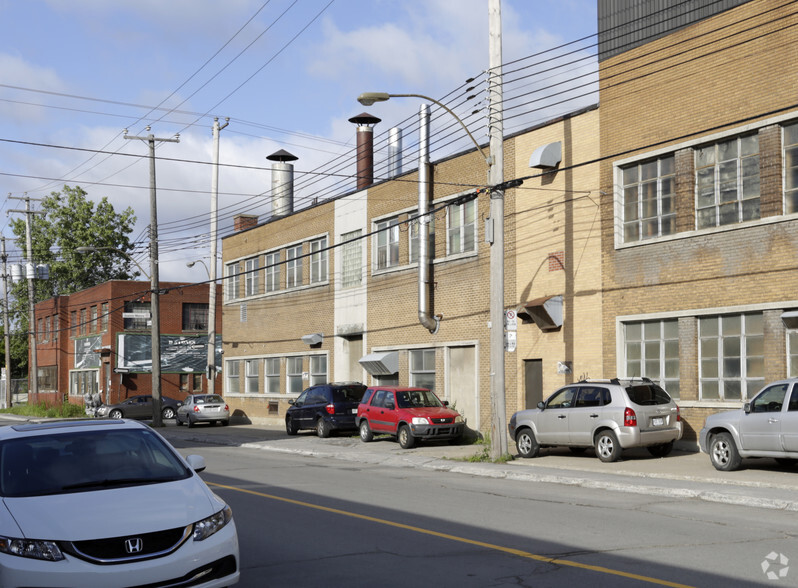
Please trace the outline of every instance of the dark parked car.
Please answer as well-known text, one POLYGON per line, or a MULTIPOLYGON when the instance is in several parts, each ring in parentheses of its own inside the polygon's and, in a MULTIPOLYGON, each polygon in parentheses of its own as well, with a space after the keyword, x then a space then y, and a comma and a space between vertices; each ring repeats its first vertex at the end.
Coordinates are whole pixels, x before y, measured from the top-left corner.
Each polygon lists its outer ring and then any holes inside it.
POLYGON ((188 396, 176 413, 176 421, 178 425, 187 424, 190 428, 197 422, 208 422, 214 425, 218 422, 224 425, 228 425, 230 416, 228 405, 222 397, 216 394, 196 394, 188 396))
MULTIPOLYGON (((95 416, 99 417, 141 419, 147 419, 152 418, 153 413, 152 408, 152 397, 148 395, 134 396, 120 403, 111 405, 102 405, 96 411, 95 416)), ((166 396, 162 396, 162 409, 161 414, 163 419, 170 419, 175 418, 177 410, 183 402, 166 396)))
POLYGON ((319 437, 329 437, 332 431, 339 430, 357 430, 355 419, 358 405, 366 389, 364 384, 357 382, 342 382, 317 385, 313 386, 303 391, 296 400, 289 401, 291 405, 287 411, 285 421, 287 435, 295 435, 300 429, 315 429, 319 437))
POLYGON ((388 386, 368 388, 357 410, 357 422, 362 442, 372 441, 374 434, 388 434, 396 436, 402 449, 412 448, 418 440, 446 440, 457 444, 463 437, 465 426, 462 416, 455 410, 448 408, 448 401, 441 402, 431 390, 423 388, 399 387, 388 386))

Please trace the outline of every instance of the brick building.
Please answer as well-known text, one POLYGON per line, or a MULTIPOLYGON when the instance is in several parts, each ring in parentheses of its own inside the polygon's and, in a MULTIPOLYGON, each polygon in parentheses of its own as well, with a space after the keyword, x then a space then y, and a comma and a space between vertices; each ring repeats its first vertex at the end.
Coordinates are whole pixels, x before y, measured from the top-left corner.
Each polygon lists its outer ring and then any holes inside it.
MULTIPOLYGON (((475 149, 433 163, 430 175, 434 180, 429 199, 432 291, 428 307, 420 308, 419 233, 419 194, 418 169, 252 226, 252 218, 240 219, 239 231, 223 240, 225 287, 223 308, 225 399, 254 420, 282 422, 289 401, 314 382, 345 381, 428 386, 463 413, 472 429, 489 430, 491 421, 489 340, 490 246, 486 241, 484 220, 489 216, 489 196, 483 193, 475 199, 462 198, 486 181, 486 162, 475 149), (441 321, 430 328, 421 324, 420 315, 441 321)), ((572 199, 574 190, 587 197, 598 185, 598 166, 559 171, 563 164, 584 157, 597 158, 599 116, 595 107, 505 138, 505 179, 534 175, 520 188, 505 191, 505 309, 519 312, 516 350, 505 354, 506 407, 508 415, 580 372, 600 376, 600 277, 597 197, 572 199), (574 320, 583 321, 591 336, 574 338, 574 320), (586 302, 587 313, 575 313, 572 304, 586 302), (540 329, 534 317, 557 321, 540 329), (547 315, 550 301, 559 303, 559 310, 547 315), (557 259, 553 272, 544 269, 552 258, 557 259)))
MULTIPOLYGON (((84 395, 100 393, 103 403, 112 404, 134 395, 151 395, 150 282, 111 281, 67 296, 58 296, 35 305, 38 373, 38 398, 30 397, 29 402, 54 403, 64 401, 79 404, 84 403, 84 395)), ((191 392, 207 389, 206 372, 209 286, 167 282, 160 282, 161 288, 167 292, 159 297, 162 361, 161 395, 182 399, 191 392)), ((221 303, 217 302, 216 333, 221 333, 221 303)), ((217 366, 220 362, 221 336, 217 334, 217 366)), ((217 387, 221 386, 221 376, 217 375, 217 387)))
POLYGON ((794 90, 798 74, 798 63, 790 58, 798 42, 798 13, 795 3, 772 0, 672 3, 658 1, 599 0, 601 176, 601 207, 604 344, 604 371, 629 376, 649 376, 663 382, 680 404, 688 438, 693 438, 707 414, 738 407, 769 381, 798 374, 798 272, 794 271, 798 244, 798 103, 794 90))

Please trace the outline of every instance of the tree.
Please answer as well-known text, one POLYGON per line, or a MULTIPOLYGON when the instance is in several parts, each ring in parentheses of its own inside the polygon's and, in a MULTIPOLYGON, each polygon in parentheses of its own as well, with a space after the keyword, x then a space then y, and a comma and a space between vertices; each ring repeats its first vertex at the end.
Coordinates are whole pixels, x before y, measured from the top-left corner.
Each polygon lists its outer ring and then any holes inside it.
MULTIPOLYGON (((96 204, 87 198, 87 194, 82 188, 65 185, 61 192, 53 192, 41 201, 40 214, 31 215, 32 260, 38 265, 45 264, 49 265, 49 280, 34 279, 34 293, 36 302, 60 295, 67 295, 112 280, 125 280, 134 279, 141 274, 133 269, 133 262, 119 251, 127 253, 133 248, 129 237, 137 220, 130 206, 118 214, 105 196, 96 204), (94 247, 96 251, 85 253, 75 251, 79 247, 94 247)), ((22 332, 28 332, 28 293, 26 281, 21 281, 12 287, 14 322, 22 332)), ((14 218, 10 224, 23 258, 30 259, 27 249, 25 218, 14 218)), ((13 365, 27 365, 27 344, 13 346, 13 365)))

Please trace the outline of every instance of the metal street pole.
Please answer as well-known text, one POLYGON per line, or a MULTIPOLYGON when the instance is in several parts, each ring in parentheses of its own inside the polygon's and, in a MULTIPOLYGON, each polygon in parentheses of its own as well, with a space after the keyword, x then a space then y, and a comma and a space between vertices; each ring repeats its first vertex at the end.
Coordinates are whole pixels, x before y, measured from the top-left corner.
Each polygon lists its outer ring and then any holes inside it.
MULTIPOLYGON (((162 404, 161 387, 161 363, 160 330, 158 255, 157 211, 156 188, 155 159, 155 141, 179 143, 179 134, 174 138, 157 138, 151 133, 146 136, 129 136, 125 130, 124 138, 146 141, 149 147, 150 173, 150 210, 151 214, 150 231, 151 304, 152 374, 151 392, 152 396, 152 427, 162 427, 161 408, 162 404)), ((149 125, 146 130, 150 130, 149 125)))
POLYGON ((13 396, 10 383, 11 368, 10 349, 10 327, 8 309, 8 282, 10 278, 8 273, 7 264, 7 258, 5 237, 3 235, 0 239, 2 244, 3 280, 3 296, 4 300, 3 311, 4 341, 5 363, 5 408, 10 408, 13 403, 13 396))
POLYGON ((216 319, 216 305, 217 289, 216 285, 217 263, 218 202, 219 154, 219 132, 229 124, 229 117, 224 125, 220 125, 218 118, 215 118, 213 127, 214 159, 212 171, 211 210, 211 234, 209 276, 208 340, 207 345, 207 363, 206 372, 208 394, 215 394, 216 364, 216 347, 215 343, 216 335, 215 323, 216 319))
MULTIPOLYGON (((491 457, 497 459, 508 453, 508 432, 506 426, 504 301, 504 189, 493 189, 491 193, 490 219, 493 226, 493 241, 490 247, 490 336, 491 398, 493 406, 491 457)), ((501 18, 501 0, 489 0, 489 71, 488 84, 489 106, 489 128, 491 161, 488 184, 493 187, 499 187, 504 181, 503 160, 502 63, 501 18)))

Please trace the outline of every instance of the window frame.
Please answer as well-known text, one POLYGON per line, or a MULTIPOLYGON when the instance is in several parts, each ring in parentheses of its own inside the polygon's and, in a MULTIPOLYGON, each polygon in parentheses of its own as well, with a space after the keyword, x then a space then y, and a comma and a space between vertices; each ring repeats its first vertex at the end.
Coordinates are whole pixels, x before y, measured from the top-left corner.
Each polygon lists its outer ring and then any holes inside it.
POLYGON ((663 388, 674 398, 679 398, 680 370, 678 322, 677 317, 652 320, 630 321, 622 323, 623 329, 624 373, 627 378, 646 377, 657 383, 663 388), (633 328, 639 328, 640 332, 639 337, 633 337, 633 328), (675 336, 669 336, 670 327, 675 327, 675 336), (657 346, 655 358, 651 353, 653 345, 657 346), (675 356, 667 352, 672 350, 675 344, 675 356), (676 375, 672 375, 672 370, 675 363, 676 375), (656 370, 652 364, 656 361, 656 370))
POLYGON ((280 358, 264 358, 264 379, 265 393, 270 394, 280 394, 280 358), (276 366, 276 371, 274 370, 274 366, 276 366))
POLYGON ((447 227, 446 238, 447 256, 476 253, 478 236, 477 221, 477 200, 473 199, 459 204, 451 204, 447 206, 447 227), (470 238, 470 247, 468 244, 470 238))
POLYGON ((259 383, 259 366, 260 360, 256 359, 249 359, 244 360, 245 368, 244 372, 245 382, 245 388, 244 392, 247 394, 257 394, 260 392, 259 383))
POLYGON ((751 398, 765 385, 764 368, 764 316, 762 312, 750 312, 703 316, 698 318, 698 397, 700 401, 713 402, 735 402, 746 401, 751 398), (738 358, 740 375, 736 376, 725 373, 730 370, 738 358), (736 317, 740 319, 739 333, 735 335, 733 321, 736 317), (738 344, 739 355, 732 355, 734 343, 738 344), (733 394, 735 382, 739 387, 739 398, 733 394), (717 321, 717 326, 713 335, 711 321, 717 321), (706 354, 713 347, 713 342, 715 355, 706 354), (748 372, 756 373, 757 369, 762 375, 753 375, 748 372), (713 384, 717 386, 716 390, 712 391, 713 384), (762 353, 755 353, 758 347, 762 353), (755 328, 758 321, 759 329, 755 328))
POLYGON ((225 274, 226 286, 224 290, 226 299, 228 301, 237 300, 240 296, 240 279, 241 269, 240 264, 237 260, 236 262, 228 263, 225 267, 225 274))
POLYGON ((280 251, 277 251, 265 254, 265 289, 266 293, 280 291, 280 251))
POLYGON ((244 296, 247 297, 259 295, 259 257, 247 258, 244 263, 244 296))
POLYGON ((435 393, 436 365, 436 352, 435 348, 425 348, 423 349, 414 349, 408 351, 409 375, 410 386, 427 388, 435 393), (430 381, 431 375, 431 383, 426 383, 430 381))
POLYGON ((399 232, 399 220, 397 216, 375 222, 374 249, 374 258, 373 263, 375 271, 387 270, 398 266, 400 257, 399 252, 399 245, 400 241, 399 232))
POLYGON ((286 359, 286 394, 296 394, 301 393, 304 388, 302 376, 303 374, 303 356, 288 356, 286 359), (299 370, 296 371, 298 364, 299 370))
POLYGON ((225 360, 225 385, 226 393, 233 394, 240 394, 240 361, 236 359, 237 360, 225 360))
POLYGON ((310 284, 324 283, 328 281, 329 253, 327 236, 312 240, 309 245, 310 251, 310 284))
POLYGON ((301 287, 303 284, 303 268, 302 257, 303 246, 302 243, 286 248, 286 288, 289 289, 301 287))
POLYGON ((341 248, 341 288, 347 288, 357 287, 363 284, 363 256, 362 233, 361 229, 341 234, 340 238, 341 248))
POLYGON ((620 167, 621 189, 622 234, 624 243, 634 243, 676 234, 676 175, 675 152, 661 155, 620 167), (655 191, 654 198, 645 199, 645 187, 654 183, 655 191), (653 202, 656 210, 654 215, 647 214, 646 204, 653 202), (656 231, 652 233, 646 229, 647 223, 650 228, 652 219, 656 221, 656 231), (654 175, 648 175, 647 171, 653 163, 657 166, 654 175), (635 199, 632 203, 627 196, 633 188, 635 193, 635 199), (665 213, 665 207, 668 200, 670 201, 670 211, 665 213), (633 204, 635 213, 631 213, 633 204), (670 185, 670 191, 665 187, 670 185))

